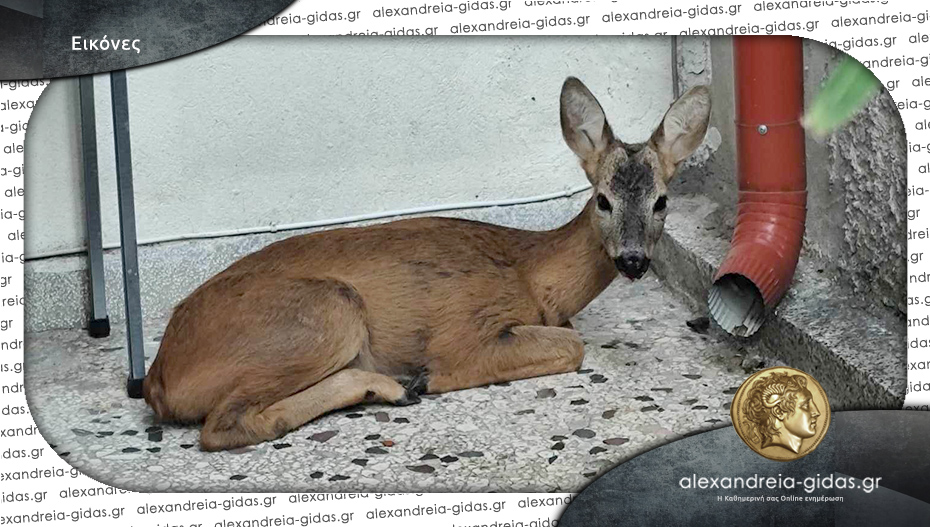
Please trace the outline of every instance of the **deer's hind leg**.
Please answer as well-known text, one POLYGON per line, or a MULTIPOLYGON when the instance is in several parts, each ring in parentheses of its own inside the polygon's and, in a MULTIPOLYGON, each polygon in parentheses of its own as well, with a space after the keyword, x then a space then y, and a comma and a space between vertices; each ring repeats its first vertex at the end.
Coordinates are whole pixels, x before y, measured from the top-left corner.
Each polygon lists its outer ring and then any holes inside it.
POLYGON ((429 393, 439 393, 502 382, 576 371, 581 367, 584 355, 584 343, 577 331, 563 327, 539 326, 526 325, 513 327, 500 333, 494 340, 475 349, 457 350, 449 356, 467 356, 468 360, 444 368, 441 363, 435 372, 430 372, 428 387, 429 393))
POLYGON ((259 405, 250 404, 239 396, 233 395, 213 413, 207 419, 201 435, 201 448, 210 451, 234 448, 275 439, 324 414, 337 409, 364 402, 387 402, 399 405, 411 404, 419 401, 417 394, 388 376, 382 374, 350 368, 339 371, 306 389, 263 408, 259 405))
POLYGON ((368 323, 363 299, 351 285, 330 279, 264 281, 243 289, 243 296, 237 297, 235 288, 227 295, 241 299, 227 310, 222 331, 212 333, 224 335, 222 342, 212 342, 212 346, 226 349, 224 360, 225 371, 203 364, 200 369, 216 377, 223 377, 225 392, 207 414, 201 434, 201 445, 204 450, 219 450, 239 447, 274 439, 329 411, 364 401, 382 401, 398 404, 415 403, 416 396, 391 378, 355 367, 370 350, 368 323))

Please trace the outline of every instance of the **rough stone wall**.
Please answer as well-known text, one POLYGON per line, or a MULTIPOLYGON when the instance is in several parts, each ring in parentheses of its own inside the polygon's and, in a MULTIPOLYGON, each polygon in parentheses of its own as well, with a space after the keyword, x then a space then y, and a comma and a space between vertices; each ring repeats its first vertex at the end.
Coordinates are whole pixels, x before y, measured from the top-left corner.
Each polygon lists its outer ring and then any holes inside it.
POLYGON ((850 124, 832 135, 827 142, 830 154, 830 181, 843 191, 845 205, 842 227, 845 246, 839 266, 848 271, 848 277, 857 291, 867 294, 902 313, 906 313, 907 257, 906 220, 906 142, 905 131, 893 99, 887 92, 883 92, 850 124))
MULTIPOLYGON (((712 85, 712 64, 709 38, 680 36, 677 41, 678 94, 683 94, 690 88, 700 85, 712 85)), ((708 129, 704 142, 685 164, 685 168, 698 168, 704 171, 707 160, 720 148, 721 134, 717 127, 712 124, 708 129)))
MULTIPOLYGON (((677 89, 679 96, 694 86, 703 85, 711 86, 713 91, 713 77, 710 39, 706 37, 678 36, 675 43, 676 49, 677 89)), ((708 161, 720 148, 722 139, 721 132, 713 121, 709 127, 703 143, 690 158, 683 163, 678 176, 671 185, 672 194, 686 194, 701 193, 704 181, 711 177, 707 172, 708 161)))
POLYGON ((684 93, 688 88, 700 84, 711 84, 713 72, 712 70, 710 37, 679 36, 677 40, 677 63, 680 94, 684 93))

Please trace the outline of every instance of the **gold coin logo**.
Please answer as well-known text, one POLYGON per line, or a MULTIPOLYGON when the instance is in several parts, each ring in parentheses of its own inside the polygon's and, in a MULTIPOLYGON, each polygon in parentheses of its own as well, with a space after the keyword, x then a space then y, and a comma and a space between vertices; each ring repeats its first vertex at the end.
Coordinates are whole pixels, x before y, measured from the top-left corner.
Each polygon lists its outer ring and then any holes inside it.
POLYGON ((779 461, 789 461, 801 458, 814 451, 824 438, 830 424, 831 416, 828 399, 821 385, 809 375, 797 369, 786 367, 773 367, 755 373, 742 384, 736 393, 731 405, 731 418, 736 432, 745 443, 757 453, 768 459, 779 461))

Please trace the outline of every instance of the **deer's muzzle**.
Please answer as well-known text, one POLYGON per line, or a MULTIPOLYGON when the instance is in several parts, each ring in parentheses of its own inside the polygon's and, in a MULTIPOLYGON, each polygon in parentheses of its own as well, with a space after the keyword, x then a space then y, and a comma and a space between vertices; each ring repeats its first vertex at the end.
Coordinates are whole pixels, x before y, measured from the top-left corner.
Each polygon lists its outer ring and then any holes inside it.
POLYGON ((634 280, 641 278, 649 268, 650 260, 645 254, 641 252, 625 251, 617 258, 614 261, 616 268, 629 279, 634 280))

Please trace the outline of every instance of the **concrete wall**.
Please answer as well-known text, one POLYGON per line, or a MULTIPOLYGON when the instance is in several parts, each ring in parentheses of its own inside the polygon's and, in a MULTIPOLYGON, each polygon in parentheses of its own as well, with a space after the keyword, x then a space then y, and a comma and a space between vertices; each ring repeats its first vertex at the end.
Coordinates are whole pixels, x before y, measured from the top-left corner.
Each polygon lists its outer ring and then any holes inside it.
MULTIPOLYGON (((820 143, 808 140, 810 163, 808 167, 809 182, 814 174, 821 182, 815 203, 828 212, 822 228, 813 228, 808 236, 811 247, 819 251, 828 259, 836 259, 844 277, 859 291, 905 315, 907 282, 906 263, 907 248, 906 145, 905 128, 892 96, 884 90, 851 123, 820 143)), ((810 43, 808 54, 812 65, 808 82, 809 88, 820 83, 842 55, 834 49, 817 43, 810 43)))
MULTIPOLYGON (((524 198, 576 188, 587 183, 572 152, 564 145, 559 127, 558 98, 562 82, 567 75, 579 76, 598 96, 617 134, 629 142, 647 139, 673 99, 668 37, 354 39, 344 38, 243 37, 187 57, 129 71, 128 77, 138 235, 142 242, 326 220, 417 207, 524 198)), ((82 256, 46 257, 78 252, 84 245, 80 152, 76 81, 55 81, 39 101, 26 138, 27 219, 26 330, 79 326, 86 322, 88 297, 85 264, 82 256)), ((235 259, 289 233, 144 245, 140 250, 143 310, 147 314, 164 313, 202 281, 235 259)), ((104 245, 115 247, 119 237, 107 76, 95 79, 104 245)), ((570 218, 581 206, 576 198, 536 205, 463 211, 456 215, 527 228, 551 228, 570 218)), ((120 319, 122 297, 118 251, 106 253, 107 292, 114 321, 120 319)))
MULTIPOLYGON (((879 304, 905 314, 906 309, 906 142, 904 126, 889 94, 883 91, 854 121, 824 140, 808 138, 806 146, 808 189, 808 216, 803 251, 822 260, 824 272, 879 304)), ((728 38, 710 39, 712 62, 714 66, 714 125, 720 128, 723 140, 709 164, 701 190, 723 206, 714 219, 720 224, 719 235, 729 237, 736 199, 736 148, 734 132, 732 41, 728 38)), ((806 104, 810 101, 843 53, 818 42, 807 40, 804 46, 806 104)))
MULTIPOLYGON (((304 222, 431 205, 525 197, 576 187, 587 183, 560 135, 557 100, 562 81, 570 74, 582 78, 599 97, 619 134, 633 141, 647 137, 672 99, 668 38, 509 38, 365 39, 245 37, 186 57, 128 72, 130 116, 139 238, 143 241, 187 235, 304 222)), ((41 99, 27 137, 27 180, 31 188, 28 215, 27 258, 82 248, 78 129, 75 124, 75 82, 56 82, 41 99), (66 121, 42 117, 66 115, 66 121)), ((108 83, 105 75, 96 82, 105 244, 114 245, 118 240, 108 83)))
MULTIPOLYGON (((581 76, 603 103, 616 132, 630 141, 647 137, 673 97, 668 38, 521 38, 357 40, 249 37, 238 39, 195 55, 128 72, 139 236, 143 242, 312 221, 323 221, 399 209, 530 197, 584 185, 586 180, 560 137, 557 94, 565 75, 581 76)), ((825 274, 894 311, 905 312, 905 131, 887 92, 872 103, 854 122, 824 141, 807 141, 809 212, 804 252, 822 261, 825 274)), ((84 242, 76 81, 55 81, 40 100, 30 124, 26 147, 27 209, 26 321, 29 330, 82 325, 87 313, 87 279, 83 256, 33 259, 38 256, 79 251, 84 242)), ((678 46, 679 90, 701 83, 713 83, 714 113, 705 143, 673 185, 672 193, 702 193, 722 205, 712 216, 698 219, 705 231, 730 239, 736 199, 732 53, 730 38, 681 37, 678 46)), ((165 312, 193 288, 234 259, 293 232, 145 245, 140 254, 143 308, 149 314, 165 312)), ((580 206, 580 197, 531 205, 443 213, 526 228, 551 228, 570 218, 580 206)), ((105 75, 96 82, 105 243, 112 247, 118 239, 108 83, 105 75)), ((833 48, 810 41, 805 43, 806 93, 808 100, 840 56, 833 48)), ((107 253, 107 290, 114 319, 119 320, 122 295, 118 251, 107 253)))

